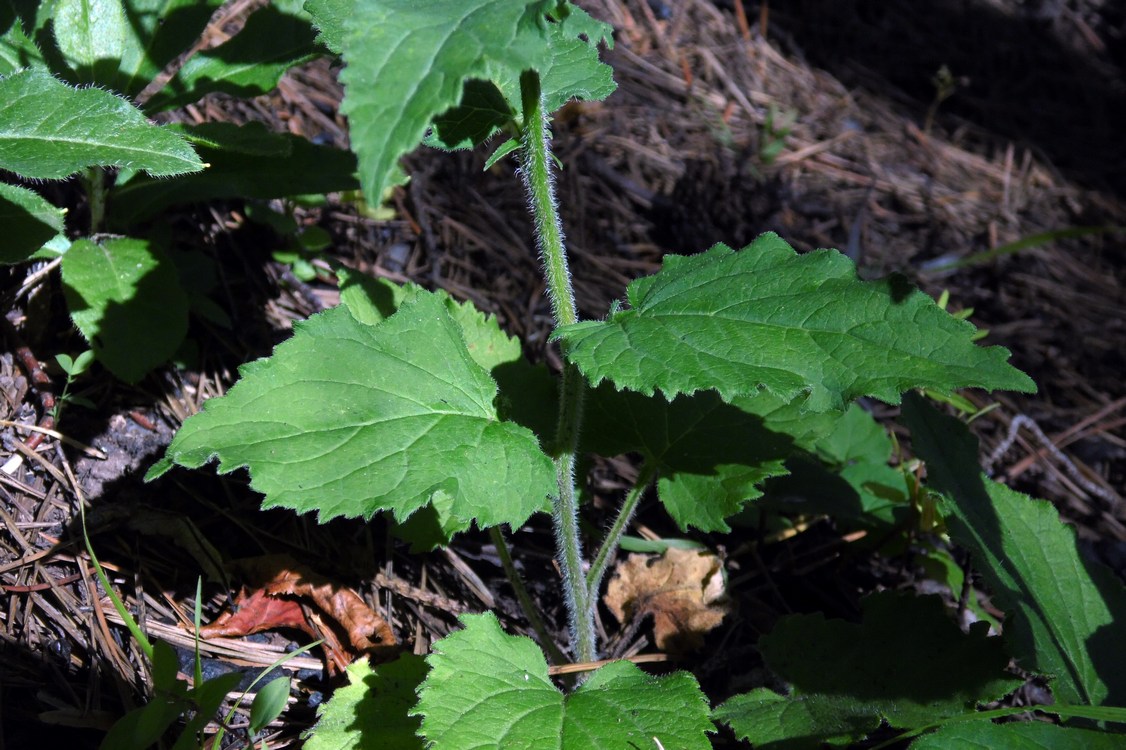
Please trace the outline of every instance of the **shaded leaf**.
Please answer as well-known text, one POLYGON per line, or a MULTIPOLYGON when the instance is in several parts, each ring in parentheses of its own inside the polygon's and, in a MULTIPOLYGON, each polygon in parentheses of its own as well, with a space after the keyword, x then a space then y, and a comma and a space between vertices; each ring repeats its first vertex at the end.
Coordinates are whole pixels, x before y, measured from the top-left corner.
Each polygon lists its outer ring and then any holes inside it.
POLYGON ((215 10, 222 5, 222 0, 124 0, 128 21, 125 31, 124 48, 121 55, 116 80, 112 82, 115 89, 131 97, 140 93, 169 63, 186 50, 200 37, 215 10))
POLYGON ((839 744, 862 740, 881 725, 882 719, 875 708, 849 695, 811 695, 783 696, 765 688, 758 688, 748 693, 736 695, 714 710, 712 719, 730 726, 738 738, 751 742, 755 746, 768 747, 772 750, 804 750, 822 743, 839 744))
POLYGON ((0 249, 0 264, 18 263, 27 260, 47 242, 63 230, 65 211, 56 207, 34 191, 23 187, 0 182, 0 226, 4 227, 4 242, 0 249))
POLYGON ((715 554, 670 548, 658 557, 633 554, 617 565, 603 601, 624 628, 637 619, 652 615, 656 645, 663 651, 677 653, 693 651, 702 646, 704 635, 720 625, 730 608, 727 597, 725 575, 722 564, 715 554))
POLYGON ((125 11, 120 0, 56 0, 53 13, 54 17, 53 29, 58 48, 66 64, 76 75, 75 83, 112 83, 118 69, 119 62, 124 52, 127 23, 125 11))
POLYGON ((595 385, 607 378, 618 386, 648 394, 660 389, 669 396, 714 388, 728 401, 765 387, 788 402, 808 392, 805 408, 816 411, 842 408, 851 400, 866 395, 897 404, 903 391, 920 386, 943 390, 971 387, 1035 390, 1030 379, 1004 362, 1009 353, 1000 347, 980 348, 972 344, 974 326, 947 315, 926 295, 898 281, 864 282, 857 280, 852 262, 834 250, 822 250, 800 256, 776 234, 764 234, 741 252, 719 245, 696 257, 666 256, 660 273, 632 282, 628 288, 629 308, 612 313, 607 320, 582 322, 558 329, 553 337, 565 341, 568 356, 595 385))
POLYGON ((706 734, 712 730, 707 702, 691 674, 680 672, 662 677, 651 677, 629 662, 614 662, 598 670, 575 692, 566 696, 551 683, 542 651, 528 638, 505 635, 493 614, 460 617, 464 628, 435 643, 427 660, 431 670, 419 692, 420 700, 415 713, 422 716, 422 734, 434 750, 454 750, 520 747, 567 750, 612 750, 655 747, 654 739, 666 748, 701 750, 711 748, 706 734))
POLYGON ((651 396, 615 389, 606 383, 589 393, 581 448, 607 456, 639 451, 648 466, 658 471, 658 498, 683 531, 690 526, 706 531, 729 531, 725 519, 739 512, 745 502, 761 495, 757 485, 769 477, 787 473, 783 461, 795 451, 791 436, 774 431, 775 425, 800 432, 823 420, 816 415, 796 421, 790 411, 798 411, 771 394, 763 392, 728 405, 713 391, 678 397, 670 402, 658 394, 651 396))
POLYGON ((1008 750, 1115 750, 1124 746, 1126 737, 1091 730, 1071 728, 1037 722, 995 724, 985 721, 976 721, 948 725, 915 741, 911 746, 915 750, 946 750, 950 748, 979 748, 986 750, 993 748, 1004 748, 1008 750))
POLYGON ((423 740, 417 734, 422 720, 409 714, 417 702, 416 692, 427 674, 427 665, 421 656, 405 653, 396 660, 373 669, 368 661, 361 659, 348 667, 349 684, 336 689, 331 698, 318 708, 318 723, 307 737, 304 747, 308 750, 423 750, 423 740))
POLYGON ((73 320, 93 349, 98 360, 119 378, 127 382, 138 382, 149 370, 171 358, 186 335, 188 323, 188 301, 175 268, 159 248, 142 239, 118 238, 99 241, 77 240, 64 256, 62 267, 65 297, 73 320))
POLYGON ((123 224, 140 221, 176 204, 208 201, 221 198, 270 199, 296 195, 354 189, 358 184, 355 175, 355 157, 349 152, 325 146, 318 146, 301 137, 271 132, 258 122, 241 126, 230 123, 206 123, 198 126, 176 126, 176 130, 195 142, 201 156, 209 165, 206 171, 172 180, 157 180, 139 175, 113 189, 110 195, 111 220, 123 224))
POLYGON ((996 700, 1022 684, 1004 673, 1009 660, 999 638, 986 638, 987 627, 974 627, 967 636, 949 617, 939 596, 915 597, 884 592, 870 595, 862 601, 863 621, 857 625, 838 620, 826 620, 821 614, 785 616, 770 634, 760 640, 760 647, 768 666, 800 695, 846 696, 884 717, 892 726, 910 728, 973 709, 978 703, 996 700))
POLYGON ((1082 556, 1077 548, 1074 529, 1062 524, 1052 504, 1025 496, 984 477, 978 465, 977 440, 959 420, 941 414, 914 393, 904 401, 903 420, 911 429, 914 448, 927 465, 928 486, 948 496, 943 506, 951 539, 970 550, 974 566, 988 584, 993 604, 1006 612, 1004 635, 1011 651, 1024 668, 1053 676, 1053 694, 1059 702, 1126 706, 1126 677, 1121 646, 1126 640, 1126 590, 1109 569, 1082 556))
POLYGON ((273 90, 283 75, 291 68, 316 57, 315 34, 307 18, 287 13, 273 4, 253 12, 237 35, 220 45, 193 55, 164 87, 147 102, 146 109, 151 111, 169 109, 196 101, 208 93, 219 92, 240 97, 254 97, 273 90))
POLYGON ((190 146, 167 128, 150 124, 139 110, 123 99, 97 88, 76 89, 58 81, 42 70, 28 69, 0 78, 0 167, 29 178, 62 179, 88 167, 119 167, 145 171, 154 176, 169 176, 201 171, 204 166, 190 146))
POLYGON ((242 379, 225 396, 207 401, 203 412, 190 418, 174 439, 165 459, 149 475, 158 476, 173 462, 195 469, 217 456, 223 473, 248 465, 254 487, 265 494, 264 506, 318 511, 321 521, 338 516, 370 517, 379 510, 391 510, 402 521, 442 494, 452 499, 448 514, 464 529, 475 519, 480 528, 502 523, 521 524, 534 512, 543 509, 554 486, 553 466, 530 431, 499 419, 495 408, 496 384, 473 359, 462 333, 439 295, 421 294, 403 304, 395 314, 375 326, 364 326, 344 308, 331 309, 295 326, 295 337, 277 347, 273 356, 242 367, 242 379))

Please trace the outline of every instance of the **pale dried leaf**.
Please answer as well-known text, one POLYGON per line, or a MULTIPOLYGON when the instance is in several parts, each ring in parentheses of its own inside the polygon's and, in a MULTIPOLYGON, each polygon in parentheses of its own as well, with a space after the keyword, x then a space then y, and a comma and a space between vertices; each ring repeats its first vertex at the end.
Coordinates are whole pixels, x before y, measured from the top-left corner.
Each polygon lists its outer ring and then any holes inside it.
POLYGON ((714 554, 671 548, 660 556, 634 554, 619 565, 603 600, 623 626, 650 613, 654 619, 654 634, 658 648, 666 651, 681 652, 697 649, 703 642, 703 635, 718 626, 729 610, 722 563, 714 554))

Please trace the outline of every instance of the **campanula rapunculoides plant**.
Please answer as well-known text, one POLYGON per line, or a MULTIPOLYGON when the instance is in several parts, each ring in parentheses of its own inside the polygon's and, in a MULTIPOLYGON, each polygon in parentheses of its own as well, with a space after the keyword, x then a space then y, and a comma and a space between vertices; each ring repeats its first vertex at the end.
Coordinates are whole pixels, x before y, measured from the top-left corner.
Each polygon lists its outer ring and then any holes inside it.
MULTIPOLYGON (((784 475, 791 456, 848 454, 833 430, 844 420, 871 420, 849 404, 862 396, 897 404, 914 388, 942 394, 963 387, 1033 391, 1031 380, 1007 364, 1007 350, 974 345, 975 329, 901 281, 860 282, 851 261, 832 249, 801 255, 770 233, 741 250, 718 245, 696 256, 667 256, 659 273, 630 283, 625 299, 600 320, 581 320, 576 309, 552 179, 550 114, 569 99, 603 99, 615 89, 610 70, 597 55, 611 30, 566 0, 310 0, 307 6, 326 46, 343 59, 344 103, 365 194, 373 199, 399 177, 399 159, 421 143, 452 150, 503 137, 490 162, 515 153, 531 213, 564 366, 552 397, 543 397, 547 369, 530 365, 495 320, 445 294, 342 274, 342 305, 302 322, 272 356, 243 367, 240 382, 185 423, 152 477, 179 465, 197 468, 216 458, 223 473, 246 467, 266 506, 317 512, 319 520, 389 513, 415 544, 440 544, 469 526, 518 528, 534 513, 549 512, 554 523, 574 661, 592 662, 600 655, 593 619, 600 586, 642 495, 651 488, 679 527, 722 533, 768 477, 784 475), (640 455, 641 471, 592 555, 583 549, 575 466, 583 452, 640 455)), ((563 692, 550 680, 543 652, 529 639, 507 635, 492 614, 463 616, 463 628, 435 644, 426 661, 409 655, 375 669, 357 662, 308 741, 308 747, 697 749, 709 747, 714 718, 754 741, 843 742, 863 737, 883 724, 920 731, 1003 695, 1017 684, 1005 670, 1010 654, 1060 678, 1067 702, 1097 704, 1112 689, 1100 655, 1069 677, 1056 657, 1075 660, 1073 632, 1042 659, 1042 641, 1063 636, 1041 622, 1076 601, 1041 597, 1030 607, 1020 595, 1048 582, 1019 568, 995 582, 1013 589, 1014 640, 1004 645, 978 628, 963 635, 932 601, 874 596, 857 626, 806 618, 783 622, 762 646, 772 668, 794 687, 788 696, 761 689, 733 698, 714 712, 689 672, 654 677, 623 660, 596 669, 574 690, 563 692), (848 643, 885 651, 883 663, 840 653, 848 643), (887 675, 926 648, 936 662, 887 675), (812 660, 802 653, 811 640, 835 645, 812 660), (932 690, 925 679, 944 668, 944 679, 932 690), (901 636, 926 632, 923 646, 901 636)), ((1029 508, 1018 507, 983 536, 962 505, 962 493, 1020 503, 964 465, 965 479, 939 483, 952 535, 992 564, 1029 508)), ((1081 603, 1103 591, 1107 606, 1092 612, 1081 632, 1108 626, 1122 588, 1073 576, 1081 603)), ((915 429, 958 432, 916 399, 907 402, 915 429)), ((1070 535, 1054 519, 1044 537, 1067 560, 1070 535)), ((941 466, 946 441, 925 458, 941 466)), ((1091 715, 1071 705, 1060 716, 1091 715)))

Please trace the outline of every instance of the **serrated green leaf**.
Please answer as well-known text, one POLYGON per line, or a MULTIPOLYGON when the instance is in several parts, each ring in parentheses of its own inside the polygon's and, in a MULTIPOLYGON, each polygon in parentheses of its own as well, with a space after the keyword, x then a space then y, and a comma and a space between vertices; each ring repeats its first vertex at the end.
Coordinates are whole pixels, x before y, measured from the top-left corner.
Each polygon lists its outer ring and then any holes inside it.
POLYGON ((270 681, 257 692, 251 705, 248 730, 249 734, 253 736, 259 732, 278 717, 286 707, 290 691, 290 678, 286 676, 281 676, 270 681))
POLYGON ((1121 645, 1126 642, 1126 591, 1110 570, 1078 552, 1074 528, 1062 524, 1052 504, 1023 495, 985 477, 978 466, 977 440, 959 420, 940 414, 915 393, 904 399, 903 420, 911 428, 914 451, 926 462, 928 486, 949 498, 943 506, 951 539, 971 551, 975 570, 984 578, 993 596, 993 603, 1005 611, 1004 634, 1011 651, 1024 668, 1053 676, 1053 693, 1058 702, 1126 706, 1126 678, 1121 645))
POLYGON ((748 693, 736 695, 714 710, 712 719, 729 725, 738 738, 774 750, 804 750, 824 743, 835 744, 862 740, 881 725, 883 719, 873 707, 849 695, 813 695, 783 696, 765 688, 758 688, 748 693))
POLYGON ((897 281, 859 282, 851 261, 834 250, 822 250, 800 256, 776 234, 765 234, 740 252, 720 244, 698 257, 666 256, 660 273, 632 282, 628 290, 630 309, 615 312, 605 321, 582 322, 559 329, 553 336, 566 342, 567 355, 595 385, 608 378, 620 387, 649 394, 659 389, 669 395, 715 389, 727 400, 765 387, 788 401, 808 391, 805 408, 816 411, 839 409, 855 398, 869 395, 895 405, 904 391, 916 387, 947 389, 970 387, 1034 390, 1032 380, 1004 362, 1009 353, 1000 347, 980 348, 972 344, 973 325, 949 317, 927 296, 897 281))
POLYGON ((417 734, 421 720, 408 714, 417 702, 416 692, 426 675, 428 667, 422 657, 405 653, 396 660, 373 669, 365 658, 348 666, 349 685, 336 689, 331 699, 318 708, 318 722, 305 743, 306 750, 423 750, 423 741, 417 734))
POLYGON ((344 0, 311 0, 308 6, 327 46, 342 52, 347 66, 340 76, 346 89, 342 110, 350 119, 352 144, 360 162, 365 195, 380 196, 396 170, 398 158, 417 147, 434 118, 459 105, 477 106, 462 99, 466 80, 492 81, 507 97, 512 111, 518 108, 518 82, 521 71, 537 70, 547 83, 559 40, 572 41, 587 34, 582 50, 566 48, 566 63, 556 77, 560 85, 574 84, 582 90, 552 92, 556 99, 565 100, 596 89, 597 74, 583 75, 599 68, 596 45, 606 32, 581 11, 552 0, 477 0, 454 4, 418 3, 411 0, 384 0, 356 6, 344 0), (561 5, 571 12, 550 21, 547 15, 561 5), (589 39, 593 28, 601 30, 597 39, 589 39))
POLYGON ((419 692, 420 700, 415 713, 423 717, 421 733, 434 750, 472 750, 530 748, 541 750, 601 750, 662 747, 692 750, 711 748, 706 734, 712 731, 707 702, 691 674, 680 672, 663 677, 651 677, 629 662, 615 662, 598 670, 575 692, 566 696, 551 683, 542 651, 528 638, 505 635, 493 614, 462 616, 463 629, 435 643, 427 660, 431 670, 419 692))
POLYGON ((57 46, 66 64, 75 74, 74 83, 112 83, 117 73, 119 62, 124 52, 127 24, 125 11, 120 0, 56 0, 53 27, 57 46))
POLYGON ((493 403, 497 385, 472 358, 459 327, 438 294, 419 294, 378 326, 365 326, 343 308, 332 309, 295 326, 295 337, 277 347, 273 356, 242 367, 242 379, 223 397, 208 401, 203 412, 189 419, 168 448, 167 459, 195 469, 217 456, 221 473, 248 466, 254 487, 265 494, 264 507, 284 506, 301 512, 316 511, 322 521, 339 516, 370 518, 376 511, 389 510, 401 521, 428 504, 439 492, 451 497, 450 514, 463 530, 474 520, 481 528, 502 523, 521 524, 533 513, 542 509, 554 485, 553 466, 530 431, 499 419, 493 403))
POLYGON ((318 146, 301 137, 271 132, 258 122, 240 126, 230 123, 208 123, 177 129, 190 138, 199 140, 198 151, 210 166, 205 171, 171 180, 157 180, 138 175, 110 193, 110 221, 125 225, 150 217, 172 205, 226 198, 245 198, 270 199, 310 193, 322 193, 353 189, 358 185, 355 175, 355 157, 349 152, 325 146, 318 146))
MULTIPOLYGON (((725 519, 738 512, 744 503, 763 494, 756 486, 768 477, 786 473, 783 461, 794 451, 793 441, 786 435, 774 431, 762 416, 723 402, 714 391, 679 397, 668 403, 661 395, 649 396, 615 389, 607 383, 588 394, 582 449, 610 456, 639 451, 650 469, 658 470, 657 490, 660 501, 682 530, 693 527, 706 531, 729 531, 725 519)), ((777 398, 765 393, 758 400, 771 402, 770 406, 783 406, 777 398)), ((748 406, 753 409, 752 399, 746 400, 748 406)), ((765 403, 760 410, 769 411, 765 403)))
POLYGON ((0 226, 4 227, 4 242, 0 249, 0 264, 18 263, 27 260, 45 244, 63 230, 65 211, 56 207, 34 191, 23 187, 0 182, 0 226))
POLYGON ((1118 750, 1126 745, 1126 737, 1098 731, 1065 727, 1037 722, 995 724, 985 721, 975 721, 948 725, 915 741, 911 746, 912 750, 948 750, 955 748, 989 750, 993 748, 1004 748, 1008 750, 1118 750))
POLYGON ((273 90, 283 75, 291 68, 316 57, 315 33, 307 18, 287 13, 273 5, 254 11, 239 33, 225 43, 192 56, 162 90, 153 96, 146 105, 146 110, 153 111, 173 108, 196 101, 208 93, 219 92, 241 97, 254 97, 273 90))
POLYGON ((173 356, 187 332, 189 303, 174 266, 159 248, 142 239, 120 238, 100 241, 77 240, 63 258, 62 274, 68 307, 75 324, 90 343, 97 359, 119 378, 127 382, 137 382, 150 370, 173 356))
POLYGON ((999 638, 987 638, 983 628, 975 628, 966 636, 949 617, 939 596, 915 597, 882 592, 863 599, 863 623, 856 625, 838 620, 826 620, 821 614, 784 617, 770 634, 760 640, 760 648, 768 666, 800 695, 844 695, 868 705, 893 726, 911 728, 973 709, 977 703, 998 699, 1021 684, 1004 672, 1009 660, 999 638))
POLYGON ((61 179, 87 167, 110 166, 141 170, 155 176, 168 176, 200 171, 205 167, 188 144, 168 129, 150 124, 139 111, 126 101, 108 92, 95 88, 75 89, 36 69, 27 69, 0 79, 0 167, 29 178, 44 179, 61 179))

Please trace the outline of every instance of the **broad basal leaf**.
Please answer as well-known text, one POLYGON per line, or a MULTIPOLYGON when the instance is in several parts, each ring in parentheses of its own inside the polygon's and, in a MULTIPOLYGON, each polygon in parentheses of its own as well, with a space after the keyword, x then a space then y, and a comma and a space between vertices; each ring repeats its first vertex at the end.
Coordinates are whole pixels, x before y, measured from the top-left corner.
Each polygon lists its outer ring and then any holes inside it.
POLYGON ((196 144, 200 154, 209 164, 208 170, 174 180, 158 180, 139 175, 112 190, 110 199, 111 221, 127 224, 149 217, 172 205, 226 198, 249 198, 268 199, 353 189, 358 185, 355 175, 355 157, 349 152, 326 146, 318 146, 301 137, 271 132, 258 122, 242 125, 215 122, 194 126, 176 126, 175 132, 181 132, 196 144))
POLYGON ((149 475, 160 475, 172 462, 195 468, 218 456, 221 473, 248 466, 254 487, 265 494, 264 507, 284 506, 303 512, 316 510, 322 521, 338 516, 370 518, 378 510, 390 510, 402 521, 439 495, 449 499, 449 514, 464 530, 474 519, 482 528, 502 523, 521 524, 534 512, 542 509, 554 485, 552 465, 529 430, 499 419, 495 408, 496 384, 471 356, 460 329, 439 295, 421 294, 403 304, 395 314, 376 326, 363 325, 344 308, 335 308, 295 326, 295 337, 279 346, 272 357, 243 367, 241 380, 223 397, 206 402, 204 411, 188 420, 170 446, 165 461, 149 475))
POLYGON ((422 686, 416 713, 423 717, 421 733, 433 750, 472 750, 530 748, 538 750, 620 750, 633 747, 699 750, 711 748, 707 735, 712 730, 707 701, 691 674, 679 672, 663 677, 651 677, 629 662, 615 662, 598 670, 575 692, 566 696, 551 683, 542 651, 528 638, 505 635, 493 614, 462 616, 463 629, 435 643, 427 660, 431 670, 422 686))
POLYGON ((786 406, 770 393, 743 400, 747 410, 723 402, 714 391, 678 397, 669 402, 659 395, 645 396, 634 392, 617 391, 607 383, 588 395, 582 449, 608 456, 640 451, 647 465, 658 472, 658 498, 683 531, 690 526, 706 531, 729 531, 725 519, 738 512, 745 502, 762 494, 756 485, 769 477, 786 473, 783 461, 794 451, 792 438, 772 430, 769 421, 758 413, 786 406))
MULTIPOLYGON (((364 192, 371 200, 380 195, 396 168, 397 160, 419 144, 433 119, 463 102, 463 86, 471 78, 493 82, 504 93, 512 90, 522 71, 532 69, 544 74, 552 67, 557 39, 574 40, 581 34, 588 34, 585 57, 564 49, 569 67, 557 76, 563 82, 579 81, 587 88, 558 94, 565 100, 594 87, 581 73, 598 69, 596 39, 589 39, 589 17, 564 5, 571 12, 550 21, 547 15, 561 4, 550 0, 472 0, 460 3, 418 2, 414 0, 378 0, 357 5, 345 0, 313 0, 307 5, 329 48, 341 51, 347 66, 340 77, 346 87, 342 110, 350 119, 352 145, 360 160, 364 192)), ((518 99, 510 109, 519 109, 518 99)))
POLYGON ((910 427, 915 451, 926 462, 928 486, 949 496, 944 506, 950 537, 971 551, 974 569, 984 578, 993 597, 992 602, 1006 612, 1003 635, 1022 667, 1053 676, 1053 695, 1063 703, 1126 706, 1126 671, 1123 667, 1122 644, 1126 642, 1126 591, 1108 568, 1091 560, 1077 550, 1074 528, 1061 524, 1057 511, 1050 503, 1028 497, 987 479, 979 470, 976 440, 960 421, 939 413, 913 393, 904 402, 903 420, 910 427))
POLYGON ((807 409, 819 411, 843 407, 848 401, 866 395, 897 404, 903 391, 921 386, 947 390, 963 387, 1035 389, 1030 379, 1004 362, 1009 353, 1000 347, 980 348, 972 344, 973 326, 950 317, 925 295, 897 281, 861 282, 848 258, 830 249, 799 255, 775 234, 765 234, 741 252, 719 245, 696 257, 666 256, 661 272, 629 284, 629 309, 614 312, 606 321, 583 322, 559 329, 554 337, 565 341, 568 356, 595 385, 608 378, 619 387, 649 393, 660 390, 669 395, 715 389, 727 400, 765 387, 788 401, 808 391, 807 409))
POLYGON ((781 678, 792 685, 795 695, 845 695, 865 704, 895 727, 912 728, 973 709, 977 703, 998 699, 1021 684, 1004 673, 1009 660, 999 638, 986 638, 987 627, 976 627, 966 636, 947 615, 939 597, 914 597, 889 593, 876 593, 863 600, 863 623, 856 625, 815 615, 796 615, 783 618, 772 632, 759 641, 765 662, 781 678))
POLYGON ((42 70, 28 69, 0 79, 0 167, 30 178, 61 179, 87 167, 110 166, 141 170, 155 176, 167 176, 200 171, 204 165, 185 141, 166 129, 150 124, 139 111, 123 99, 96 88, 75 89, 55 79, 42 70))
POLYGON ((175 353, 187 332, 189 303, 174 266, 159 248, 142 239, 121 238, 98 241, 78 240, 70 247, 63 259, 62 274, 67 304, 74 322, 91 345, 98 360, 125 382, 137 382, 151 369, 167 360, 175 353))
POLYGON ((18 263, 27 259, 63 230, 65 212, 52 204, 37 193, 29 189, 0 182, 0 224, 4 229, 4 242, 0 249, 0 264, 18 263))
POLYGON ((145 108, 151 111, 172 108, 196 101, 206 94, 217 91, 240 97, 253 97, 273 90, 282 76, 292 67, 316 57, 315 34, 308 19, 284 12, 273 4, 254 12, 237 35, 223 44, 193 55, 161 91, 150 99, 145 108))
POLYGON ((873 707, 849 695, 810 695, 788 696, 780 695, 766 688, 758 688, 748 693, 736 695, 714 710, 712 719, 729 725, 738 738, 772 750, 804 750, 826 743, 834 745, 861 740, 880 726, 882 719, 873 707))
POLYGON ((304 747, 308 750, 423 750, 423 741, 417 734, 421 720, 408 714, 417 701, 416 691, 427 673, 427 666, 421 656, 405 654, 396 660, 373 669, 366 658, 359 660, 348 667, 349 684, 336 689, 331 698, 318 709, 318 723, 308 735, 304 747))

